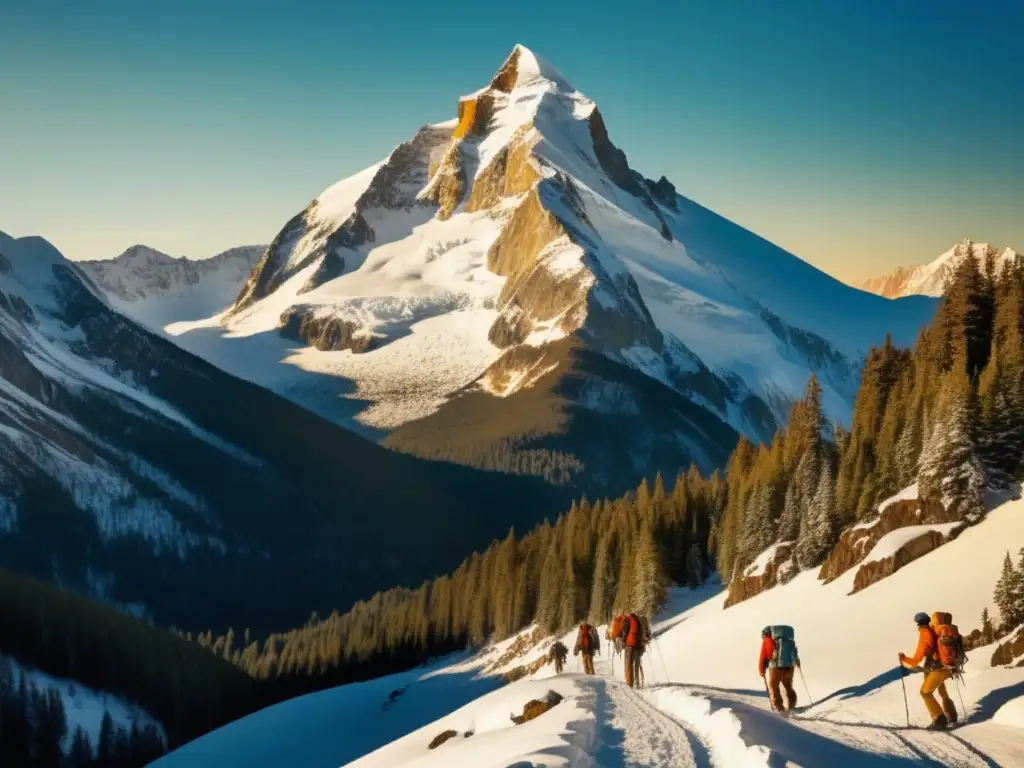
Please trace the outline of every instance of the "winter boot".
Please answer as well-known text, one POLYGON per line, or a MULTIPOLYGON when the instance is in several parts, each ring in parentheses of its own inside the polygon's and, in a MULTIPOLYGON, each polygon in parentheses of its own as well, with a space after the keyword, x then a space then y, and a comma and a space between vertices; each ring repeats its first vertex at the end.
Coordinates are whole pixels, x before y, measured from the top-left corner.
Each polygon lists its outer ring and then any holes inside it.
POLYGON ((941 714, 935 718, 931 724, 925 730, 946 730, 948 727, 948 722, 945 714, 941 714))

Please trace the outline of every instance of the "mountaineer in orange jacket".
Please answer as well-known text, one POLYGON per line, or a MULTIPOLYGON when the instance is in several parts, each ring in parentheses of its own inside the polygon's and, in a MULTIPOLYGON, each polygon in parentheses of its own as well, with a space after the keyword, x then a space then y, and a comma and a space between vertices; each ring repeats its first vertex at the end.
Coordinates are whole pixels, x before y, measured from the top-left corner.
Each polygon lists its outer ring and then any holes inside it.
POLYGON ((915 615, 914 620, 918 627, 918 644, 913 658, 900 653, 899 658, 904 667, 914 668, 923 662, 925 677, 920 692, 932 722, 928 728, 932 730, 942 730, 959 721, 956 708, 947 691, 945 683, 952 675, 952 671, 941 664, 937 659, 938 641, 936 633, 930 625, 931 620, 927 613, 920 612, 915 615), (941 707, 934 697, 936 690, 941 700, 941 707))

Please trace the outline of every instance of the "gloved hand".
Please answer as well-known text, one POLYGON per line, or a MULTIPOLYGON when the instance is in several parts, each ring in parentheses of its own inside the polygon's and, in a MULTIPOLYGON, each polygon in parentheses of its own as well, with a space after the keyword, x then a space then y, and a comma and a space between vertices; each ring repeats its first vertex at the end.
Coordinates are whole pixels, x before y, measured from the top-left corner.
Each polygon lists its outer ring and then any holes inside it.
POLYGON ((801 668, 801 663, 799 659, 797 659, 795 663, 795 665, 797 668, 801 668))
POLYGON ((901 663, 905 663, 907 658, 905 654, 901 652, 898 654, 899 660, 901 663))

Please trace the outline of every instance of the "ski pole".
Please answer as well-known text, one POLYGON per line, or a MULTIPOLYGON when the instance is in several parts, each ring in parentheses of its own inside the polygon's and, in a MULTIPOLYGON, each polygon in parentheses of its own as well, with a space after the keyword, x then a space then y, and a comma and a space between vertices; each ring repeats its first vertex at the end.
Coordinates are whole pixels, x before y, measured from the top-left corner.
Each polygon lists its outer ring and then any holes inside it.
POLYGON ((910 728, 909 708, 905 684, 906 671, 901 659, 899 659, 899 665, 901 672, 901 682, 903 691, 903 695, 905 703, 905 707, 907 723, 907 727, 910 728))
POLYGON ((801 680, 802 680, 810 702, 810 706, 814 707, 814 701, 812 696, 807 685, 805 677, 802 671, 802 666, 797 666, 800 673, 801 680))
POLYGON ((968 714, 965 707, 957 676, 953 675, 953 679, 961 704, 961 710, 963 714, 964 720, 967 720, 968 714))

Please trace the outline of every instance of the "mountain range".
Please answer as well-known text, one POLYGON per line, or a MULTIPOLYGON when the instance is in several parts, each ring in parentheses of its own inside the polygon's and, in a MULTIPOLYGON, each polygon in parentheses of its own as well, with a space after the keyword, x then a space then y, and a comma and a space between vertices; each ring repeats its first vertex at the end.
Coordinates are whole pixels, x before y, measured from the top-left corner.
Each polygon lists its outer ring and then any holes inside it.
POLYGON ((565 502, 540 482, 416 459, 381 448, 262 388, 228 375, 115 311, 92 280, 41 237, 13 238, 0 232, 0 529, 0 560, 7 566, 91 594, 167 625, 198 629, 229 624, 267 630, 305 620, 311 610, 330 611, 393 583, 416 582, 459 560, 465 552, 507 532, 508 525, 527 525, 560 510, 565 502))
POLYGON ((965 239, 929 263, 915 266, 899 267, 885 275, 863 281, 857 286, 865 290, 892 299, 915 295, 937 297, 942 296, 956 269, 970 253, 983 266, 989 258, 993 259, 997 269, 1012 262, 1019 254, 1009 247, 999 249, 993 246, 965 239))
MULTIPOLYGON (((897 343, 910 344, 935 307, 929 298, 886 301, 843 284, 796 257, 682 196, 664 176, 651 181, 631 168, 624 152, 612 142, 602 112, 554 67, 518 45, 485 87, 458 100, 455 119, 423 127, 382 161, 330 187, 289 220, 259 259, 233 301, 200 320, 182 315, 163 329, 175 343, 235 375, 261 384, 347 428, 401 451, 506 472, 524 473, 602 493, 630 488, 638 476, 696 463, 704 471, 720 467, 739 434, 768 440, 814 371, 823 385, 826 410, 835 420, 848 417, 864 354, 890 332, 897 343)), ((122 297, 121 307, 145 323, 146 316, 122 297)))

